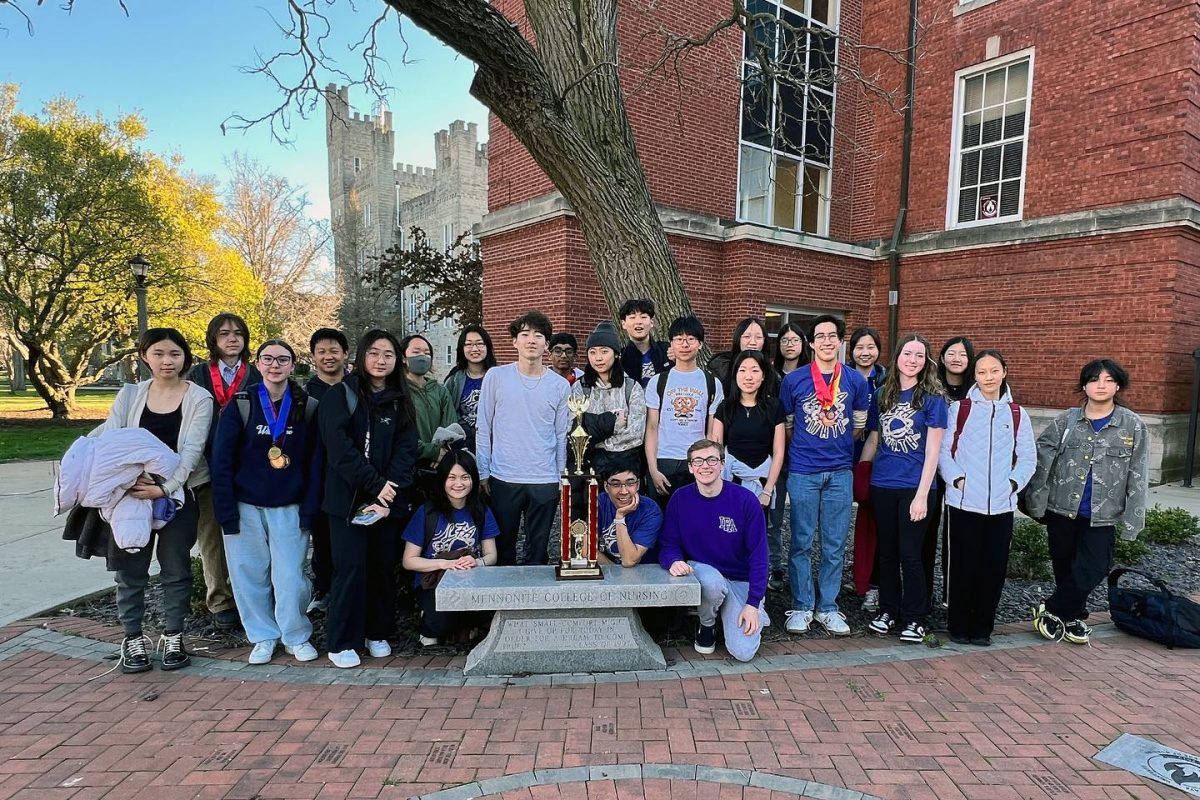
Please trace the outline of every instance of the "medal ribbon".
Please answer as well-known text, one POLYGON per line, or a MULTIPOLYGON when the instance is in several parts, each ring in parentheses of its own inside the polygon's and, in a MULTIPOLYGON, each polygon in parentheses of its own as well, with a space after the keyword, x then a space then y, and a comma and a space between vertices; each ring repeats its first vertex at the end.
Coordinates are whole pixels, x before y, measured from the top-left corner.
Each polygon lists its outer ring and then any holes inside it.
POLYGON ((233 395, 245 376, 246 370, 246 362, 241 361, 229 386, 225 387, 221 371, 219 365, 214 362, 209 365, 214 394, 220 408, 224 408, 233 395))
POLYGON ((823 410, 829 410, 833 405, 838 393, 840 382, 842 366, 840 362, 835 362, 832 378, 827 385, 815 358, 810 364, 810 369, 816 397, 823 410))
POLYGON ((286 389, 282 398, 278 414, 277 415, 265 384, 259 383, 258 388, 262 408, 272 439, 273 445, 280 446, 284 437, 291 406, 291 391, 286 389))

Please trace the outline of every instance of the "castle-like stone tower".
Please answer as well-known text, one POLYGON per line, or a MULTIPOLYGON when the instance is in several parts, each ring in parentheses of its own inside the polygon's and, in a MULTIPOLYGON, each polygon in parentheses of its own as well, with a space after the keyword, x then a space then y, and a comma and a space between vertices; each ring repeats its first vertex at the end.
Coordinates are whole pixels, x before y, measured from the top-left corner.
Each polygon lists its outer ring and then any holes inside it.
POLYGON ((378 288, 361 284, 362 271, 388 248, 406 243, 409 230, 415 226, 424 230, 431 245, 444 248, 481 221, 487 207, 487 145, 478 143, 478 125, 459 120, 434 135, 436 166, 432 168, 394 162, 395 140, 391 111, 383 110, 374 115, 361 115, 350 108, 347 88, 330 84, 326 89, 326 126, 330 200, 335 252, 335 267, 343 294, 343 323, 352 339, 365 324, 387 324, 399 337, 420 332, 432 341, 436 374, 442 378, 453 364, 459 325, 455 319, 435 320, 428 319, 428 290, 421 286, 403 287, 399 299, 384 296, 378 288))

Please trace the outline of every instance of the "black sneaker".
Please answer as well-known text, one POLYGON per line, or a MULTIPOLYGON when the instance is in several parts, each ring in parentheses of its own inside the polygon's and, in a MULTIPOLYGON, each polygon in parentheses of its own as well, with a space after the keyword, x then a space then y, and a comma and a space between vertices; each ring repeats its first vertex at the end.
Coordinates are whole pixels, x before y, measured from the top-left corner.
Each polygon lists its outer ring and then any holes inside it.
POLYGON ((239 615, 235 607, 232 609, 227 609, 217 612, 213 615, 216 628, 222 631, 232 631, 241 627, 241 623, 239 615))
POLYGON ((163 651, 161 669, 166 670, 173 670, 185 667, 190 664, 190 656, 184 649, 182 632, 165 633, 160 637, 159 646, 163 651))
POLYGON ((975 646, 984 647, 988 647, 992 646, 992 639, 989 637, 975 637, 970 639, 970 644, 975 646))
POLYGON ((1072 620, 1064 623, 1062 638, 1069 643, 1083 645, 1089 644, 1091 630, 1089 626, 1081 620, 1072 620))
POLYGON ((900 632, 900 641, 906 643, 920 643, 924 641, 926 634, 924 626, 917 622, 911 622, 900 632))
POLYGON ((1033 623, 1035 630, 1046 639, 1054 641, 1062 640, 1065 634, 1065 627, 1063 621, 1058 617, 1046 611, 1044 604, 1040 604, 1034 608, 1033 623))
POLYGON ((711 654, 715 651, 716 641, 715 625, 709 626, 700 625, 694 643, 695 651, 701 654, 711 654))
POLYGON ((787 587, 787 580, 786 575, 782 569, 776 569, 771 571, 768 583, 768 589, 776 591, 781 591, 787 587))
POLYGON ((871 632, 880 635, 887 635, 893 632, 896 625, 896 620, 887 612, 881 612, 869 623, 868 627, 871 632))
POLYGON ((146 649, 146 636, 139 634, 135 637, 127 637, 123 639, 118 663, 122 673, 131 674, 145 672, 153 668, 146 649))

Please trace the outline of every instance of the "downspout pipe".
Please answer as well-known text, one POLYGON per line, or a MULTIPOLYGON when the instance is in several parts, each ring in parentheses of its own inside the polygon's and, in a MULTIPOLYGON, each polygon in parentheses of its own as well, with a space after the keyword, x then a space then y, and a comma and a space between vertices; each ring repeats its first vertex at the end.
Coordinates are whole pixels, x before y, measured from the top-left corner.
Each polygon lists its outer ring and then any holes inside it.
POLYGON ((909 206, 909 194, 912 148, 916 68, 916 55, 918 24, 918 0, 910 0, 906 68, 905 96, 898 210, 891 238, 888 247, 889 283, 888 348, 894 348, 899 337, 898 329, 900 305, 900 256, 899 249, 904 233, 909 206))

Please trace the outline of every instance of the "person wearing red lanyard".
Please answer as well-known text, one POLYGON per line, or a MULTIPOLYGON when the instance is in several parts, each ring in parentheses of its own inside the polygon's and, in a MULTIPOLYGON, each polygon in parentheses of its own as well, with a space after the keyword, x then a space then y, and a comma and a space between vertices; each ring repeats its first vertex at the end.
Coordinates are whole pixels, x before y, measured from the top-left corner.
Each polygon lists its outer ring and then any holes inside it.
MULTIPOLYGON (((213 399, 213 423, 208 435, 205 456, 211 462, 213 442, 220 413, 233 395, 247 386, 261 382, 261 375, 250 362, 250 333, 244 320, 236 314, 225 312, 214 316, 207 326, 206 341, 210 356, 208 361, 194 365, 187 376, 189 380, 207 390, 213 399)), ((211 485, 206 484, 195 491, 199 515, 197 535, 206 588, 206 605, 219 629, 234 630, 240 623, 227 567, 221 529, 214 515, 211 485)))
POLYGON ((279 645, 301 662, 315 660, 318 654, 309 641, 313 628, 305 612, 310 600, 310 587, 304 568, 312 525, 319 506, 323 461, 315 415, 317 400, 310 397, 290 378, 296 362, 295 351, 285 342, 274 338, 258 346, 257 359, 264 381, 236 394, 219 419, 210 467, 215 513, 223 531, 227 562, 242 624, 252 647, 249 664, 269 663, 279 645))

